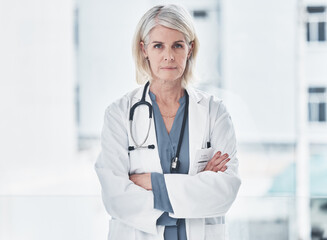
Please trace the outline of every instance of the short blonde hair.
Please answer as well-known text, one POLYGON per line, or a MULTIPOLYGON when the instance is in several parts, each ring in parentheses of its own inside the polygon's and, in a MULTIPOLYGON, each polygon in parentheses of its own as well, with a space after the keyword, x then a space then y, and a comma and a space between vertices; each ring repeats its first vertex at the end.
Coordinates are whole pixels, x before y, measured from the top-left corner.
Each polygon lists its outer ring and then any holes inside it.
POLYGON ((155 26, 160 25, 179 31, 183 34, 188 45, 190 47, 193 41, 194 47, 192 53, 188 60, 183 74, 182 85, 186 86, 188 82, 195 78, 194 70, 195 66, 195 58, 196 58, 199 46, 199 42, 195 30, 192 18, 186 9, 181 6, 173 4, 167 5, 157 5, 148 10, 143 16, 137 25, 133 41, 132 49, 136 70, 136 80, 139 85, 152 80, 151 71, 148 61, 144 58, 140 44, 142 41, 147 46, 149 39, 149 33, 155 26))

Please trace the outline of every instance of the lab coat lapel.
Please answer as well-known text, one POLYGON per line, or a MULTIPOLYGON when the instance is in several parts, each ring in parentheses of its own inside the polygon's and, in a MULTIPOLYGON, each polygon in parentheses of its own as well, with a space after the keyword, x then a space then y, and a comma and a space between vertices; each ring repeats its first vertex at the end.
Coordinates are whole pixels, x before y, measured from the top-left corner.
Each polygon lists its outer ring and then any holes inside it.
POLYGON ((206 125, 208 117, 208 110, 205 106, 201 105, 201 101, 202 97, 196 94, 196 92, 190 87, 187 91, 189 95, 189 152, 190 159, 189 174, 194 176, 197 172, 197 169, 195 169, 195 155, 197 150, 202 148, 204 140, 205 134, 206 125))
MULTIPOLYGON (((155 149, 139 149, 133 151, 147 151, 146 159, 141 159, 144 163, 144 168, 145 172, 157 172, 162 173, 162 170, 158 150, 154 119, 153 114, 151 120, 151 125, 148 138, 144 145, 146 146, 151 144, 155 145, 155 149)), ((140 144, 145 138, 148 130, 149 120, 149 112, 148 108, 142 105, 136 108, 134 115, 133 128, 133 135, 137 143, 140 144)), ((139 88, 139 89, 134 96, 132 100, 132 105, 141 100, 144 88, 144 84, 143 87, 139 88)), ((146 101, 152 104, 151 100, 149 96, 149 88, 148 86, 146 97, 146 101)))

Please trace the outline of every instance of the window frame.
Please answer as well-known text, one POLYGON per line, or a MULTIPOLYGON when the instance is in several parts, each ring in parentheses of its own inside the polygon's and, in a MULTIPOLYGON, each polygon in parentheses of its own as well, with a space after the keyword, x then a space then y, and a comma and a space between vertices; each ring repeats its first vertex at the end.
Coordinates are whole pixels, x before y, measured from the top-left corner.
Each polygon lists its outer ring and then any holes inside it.
POLYGON ((308 89, 308 122, 311 123, 327 123, 327 86, 309 86, 308 89))
POLYGON ((318 42, 321 43, 326 43, 327 41, 327 7, 325 6, 307 6, 306 11, 306 39, 308 43, 318 42))

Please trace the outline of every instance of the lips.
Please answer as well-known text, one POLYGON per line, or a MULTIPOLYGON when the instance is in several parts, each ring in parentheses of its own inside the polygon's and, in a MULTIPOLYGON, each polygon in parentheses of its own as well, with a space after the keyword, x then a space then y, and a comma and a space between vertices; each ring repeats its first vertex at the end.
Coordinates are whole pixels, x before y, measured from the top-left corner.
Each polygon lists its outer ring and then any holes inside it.
POLYGON ((170 70, 177 69, 177 67, 163 67, 160 69, 170 70))

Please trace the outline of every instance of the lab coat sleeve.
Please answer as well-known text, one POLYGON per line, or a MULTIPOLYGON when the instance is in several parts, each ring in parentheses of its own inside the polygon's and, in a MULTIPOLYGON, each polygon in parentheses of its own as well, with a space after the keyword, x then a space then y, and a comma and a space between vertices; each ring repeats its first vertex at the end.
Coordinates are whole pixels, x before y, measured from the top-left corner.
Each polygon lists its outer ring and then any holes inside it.
POLYGON ((129 170, 128 139, 126 124, 121 109, 125 107, 117 103, 109 106, 106 111, 105 115, 104 124, 101 137, 101 142, 102 150, 95 165, 95 169, 101 184, 102 190, 102 196, 105 207, 109 215, 132 227, 145 232, 157 234, 156 220, 162 215, 163 211, 155 209, 153 204, 154 200, 152 191, 148 191, 134 184, 129 178, 129 170))
POLYGON ((170 201, 175 212, 169 216, 176 218, 203 218, 220 216, 225 214, 231 206, 236 197, 239 188, 241 183, 238 173, 238 160, 236 156, 236 140, 233 125, 230 116, 226 110, 224 105, 221 103, 217 112, 211 133, 211 142, 214 152, 220 151, 224 153, 228 153, 231 159, 227 165, 228 169, 224 172, 203 171, 193 176, 181 174, 165 174, 166 185, 170 201))

